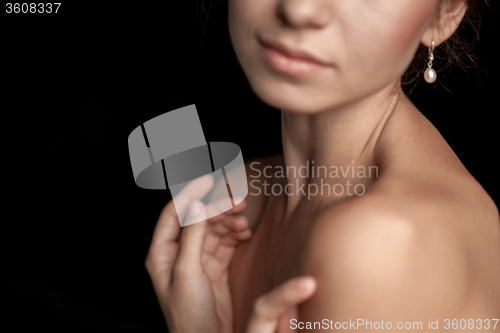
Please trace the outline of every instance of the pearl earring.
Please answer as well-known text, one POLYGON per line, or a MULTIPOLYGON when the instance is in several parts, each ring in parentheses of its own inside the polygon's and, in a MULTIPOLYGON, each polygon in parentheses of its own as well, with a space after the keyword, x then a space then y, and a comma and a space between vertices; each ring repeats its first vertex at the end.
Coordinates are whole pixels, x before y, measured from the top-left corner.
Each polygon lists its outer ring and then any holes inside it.
POLYGON ((435 82, 437 75, 435 71, 432 67, 432 62, 434 59, 434 52, 435 44, 433 39, 431 46, 430 48, 429 46, 429 59, 427 65, 428 67, 425 72, 424 75, 426 82, 431 83, 435 82))

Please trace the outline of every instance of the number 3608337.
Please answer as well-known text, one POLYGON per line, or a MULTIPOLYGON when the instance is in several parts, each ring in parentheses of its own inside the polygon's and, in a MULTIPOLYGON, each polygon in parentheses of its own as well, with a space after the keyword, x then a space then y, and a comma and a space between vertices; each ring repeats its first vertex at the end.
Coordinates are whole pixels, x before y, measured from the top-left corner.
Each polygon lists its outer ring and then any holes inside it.
POLYGON ((6 13, 10 14, 13 13, 15 14, 20 13, 28 14, 27 13, 35 14, 33 13, 57 13, 61 4, 62 3, 6 3, 6 13))

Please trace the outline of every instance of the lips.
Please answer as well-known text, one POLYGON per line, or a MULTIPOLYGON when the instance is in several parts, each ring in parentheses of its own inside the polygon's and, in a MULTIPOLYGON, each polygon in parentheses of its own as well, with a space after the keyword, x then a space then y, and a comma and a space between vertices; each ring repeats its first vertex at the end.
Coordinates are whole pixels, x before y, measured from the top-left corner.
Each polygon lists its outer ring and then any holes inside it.
POLYGON ((283 43, 276 41, 267 40, 259 39, 260 43, 265 47, 273 49, 282 53, 291 59, 296 60, 301 60, 310 62, 319 65, 326 66, 330 66, 332 65, 321 60, 309 53, 305 51, 293 48, 283 43))
POLYGON ((302 50, 292 48, 282 43, 273 41, 264 41, 259 39, 260 44, 263 56, 267 63, 273 70, 290 76, 299 77, 318 75, 326 72, 332 69, 332 65, 320 60, 309 53, 302 50))

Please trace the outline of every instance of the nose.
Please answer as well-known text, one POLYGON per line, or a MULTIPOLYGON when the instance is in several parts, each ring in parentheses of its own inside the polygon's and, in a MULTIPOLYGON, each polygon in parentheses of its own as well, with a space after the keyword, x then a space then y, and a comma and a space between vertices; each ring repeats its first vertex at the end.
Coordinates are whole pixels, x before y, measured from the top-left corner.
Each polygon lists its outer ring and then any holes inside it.
POLYGON ((320 0, 279 0, 277 14, 282 23, 282 24, 298 28, 321 28, 328 24, 330 19, 329 14, 329 10, 324 1, 320 0))

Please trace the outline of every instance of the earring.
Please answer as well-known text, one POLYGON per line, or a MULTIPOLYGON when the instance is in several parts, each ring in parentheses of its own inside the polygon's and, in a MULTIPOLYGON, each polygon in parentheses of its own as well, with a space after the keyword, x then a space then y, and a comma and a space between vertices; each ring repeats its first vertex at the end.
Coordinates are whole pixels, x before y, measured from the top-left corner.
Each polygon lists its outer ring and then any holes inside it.
POLYGON ((429 47, 428 55, 429 59, 427 65, 428 67, 425 72, 424 75, 426 82, 431 83, 435 82, 437 75, 435 71, 432 67, 432 62, 434 59, 434 52, 435 44, 433 39, 432 42, 431 47, 429 47))

